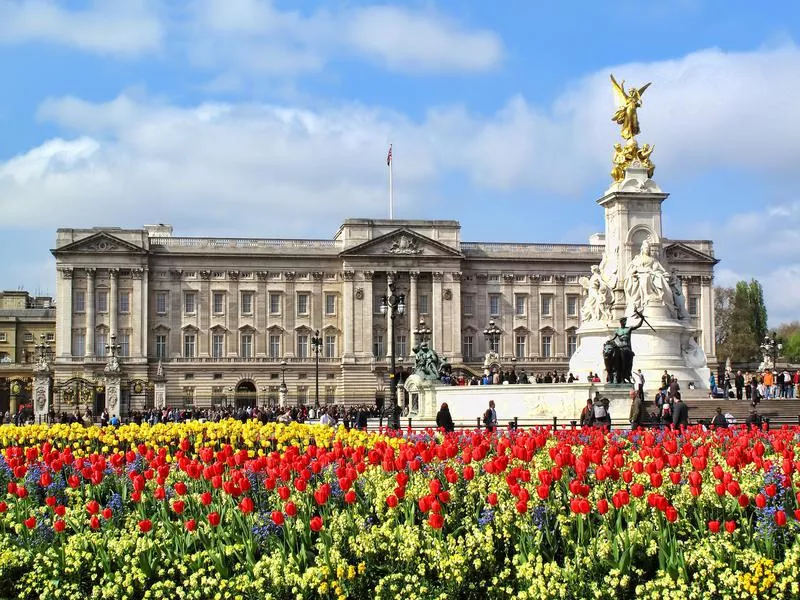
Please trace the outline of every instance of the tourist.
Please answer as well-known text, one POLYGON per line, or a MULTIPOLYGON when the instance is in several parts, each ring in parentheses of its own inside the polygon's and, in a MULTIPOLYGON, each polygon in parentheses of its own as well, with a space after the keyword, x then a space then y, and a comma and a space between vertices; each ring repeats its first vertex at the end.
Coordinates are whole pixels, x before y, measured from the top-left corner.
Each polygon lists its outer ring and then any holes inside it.
POLYGON ((452 432, 455 428, 449 409, 448 405, 445 401, 441 406, 436 416, 436 422, 437 428, 442 429, 446 432, 452 432))
POLYGON ((634 391, 638 394, 639 399, 643 402, 644 400, 644 389, 645 379, 640 368, 632 374, 634 387, 634 391))
POLYGON ((483 416, 483 422, 488 432, 492 432, 496 429, 497 425, 497 415, 495 407, 495 403, 493 400, 489 400, 489 406, 483 416))
POLYGON ((642 425, 644 414, 644 409, 643 396, 633 388, 630 392, 631 408, 629 418, 631 429, 636 429, 642 425))
POLYGON ((757 411, 754 405, 750 410, 748 417, 745 424, 748 428, 753 427, 760 429, 762 428, 763 422, 761 415, 757 411))
POLYGON ((581 426, 590 426, 592 422, 592 412, 593 402, 592 398, 588 398, 586 406, 583 409, 580 416, 580 422, 581 426))
POLYGON ((712 421, 711 425, 718 429, 724 428, 728 428, 728 422, 720 407, 716 407, 716 413, 712 421))
POLYGON ((675 428, 688 427, 689 423, 689 410, 687 405, 682 401, 680 393, 676 392, 675 400, 672 409, 672 423, 675 428))
POLYGON ((736 390, 736 400, 743 400, 743 390, 745 386, 745 378, 741 371, 737 371, 737 374, 734 381, 736 390))
POLYGON ((598 393, 593 401, 592 412, 592 424, 598 427, 611 429, 611 418, 609 412, 609 400, 606 398, 600 398, 598 393))

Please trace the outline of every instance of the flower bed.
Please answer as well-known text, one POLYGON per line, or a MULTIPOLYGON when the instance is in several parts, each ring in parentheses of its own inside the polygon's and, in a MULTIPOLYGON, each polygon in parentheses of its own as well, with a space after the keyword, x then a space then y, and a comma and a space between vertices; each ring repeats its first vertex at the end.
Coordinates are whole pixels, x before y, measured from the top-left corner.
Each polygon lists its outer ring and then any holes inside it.
POLYGON ((401 438, 315 426, 227 422, 86 429, 76 426, 1 427, 0 501, 0 597, 43 598, 532 598, 787 598, 800 596, 797 578, 800 563, 797 450, 800 428, 763 431, 612 432, 538 429, 495 434, 467 431, 444 436, 434 432, 407 433, 401 438))

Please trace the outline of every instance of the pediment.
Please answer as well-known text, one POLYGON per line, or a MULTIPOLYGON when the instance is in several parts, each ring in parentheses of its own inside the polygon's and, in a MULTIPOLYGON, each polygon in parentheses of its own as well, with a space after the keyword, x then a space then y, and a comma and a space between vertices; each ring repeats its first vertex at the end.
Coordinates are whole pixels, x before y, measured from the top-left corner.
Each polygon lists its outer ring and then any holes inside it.
POLYGON ((702 263, 714 265, 720 262, 712 256, 698 250, 684 243, 678 242, 666 244, 662 252, 668 261, 702 263))
POLYGON ((79 253, 83 254, 90 253, 119 254, 146 254, 146 250, 136 245, 121 239, 106 232, 99 232, 52 251, 54 255, 70 253, 79 253))
POLYGON ((348 249, 340 253, 340 257, 380 257, 384 258, 391 257, 405 258, 450 257, 463 257, 460 252, 442 243, 422 235, 408 228, 401 228, 348 249))

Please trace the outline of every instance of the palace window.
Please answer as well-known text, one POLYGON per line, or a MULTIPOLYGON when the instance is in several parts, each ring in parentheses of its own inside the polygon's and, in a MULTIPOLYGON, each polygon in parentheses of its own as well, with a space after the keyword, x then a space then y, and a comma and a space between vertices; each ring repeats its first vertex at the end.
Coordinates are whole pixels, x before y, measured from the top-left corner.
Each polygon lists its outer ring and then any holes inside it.
POLYGON ((245 315, 249 315, 253 313, 253 292, 249 291, 246 291, 241 293, 241 314, 245 315))
POLYGON ((156 294, 156 313, 159 315, 163 315, 167 314, 168 298, 168 292, 164 291, 157 291, 156 294))
POLYGON ((552 336, 548 334, 549 335, 543 335, 541 339, 541 357, 548 358, 552 356, 552 336))
POLYGON ((189 314, 194 314, 196 311, 196 292, 186 292, 184 296, 184 313, 189 314))
POLYGON ((462 295, 462 311, 465 316, 470 316, 474 314, 474 297, 472 294, 462 295))
POLYGON ((218 359, 224 357, 224 341, 225 337, 223 333, 212 333, 212 339, 211 350, 212 358, 216 358, 218 359))
POLYGON ((489 312, 490 316, 500 316, 500 294, 489 294, 489 312))
POLYGON ((472 361, 474 354, 474 337, 471 335, 467 335, 463 337, 462 344, 462 349, 463 359, 466 361, 472 361))
POLYGON ((525 359, 526 336, 522 335, 517 335, 515 338, 515 357, 519 360, 525 359))
POLYGON ((336 357, 336 335, 326 335, 324 345, 324 356, 327 358, 332 358, 336 357))
POLYGON ((74 313, 85 313, 85 300, 86 296, 84 290, 76 290, 74 295, 74 299, 73 306, 74 313))
POLYGON ((281 334, 270 334, 269 339, 269 354, 270 358, 277 358, 281 356, 281 334))
POLYGON ((130 291, 124 290, 119 292, 118 301, 119 299, 119 313, 124 314, 130 313, 130 291))
POLYGON ((303 359, 308 358, 308 350, 309 338, 308 334, 299 334, 297 337, 297 357, 303 359))
POLYGON ((195 357, 196 347, 196 335, 192 333, 193 334, 185 334, 184 337, 183 356, 186 358, 191 358, 195 357))
POLYGON ((548 317, 552 316, 552 301, 553 299, 551 295, 541 295, 541 316, 548 317))
POLYGON ((578 339, 577 335, 573 334, 569 334, 567 337, 567 349, 568 357, 572 357, 573 354, 577 351, 578 343, 578 339))
POLYGON ((383 334, 375 334, 373 340, 373 356, 378 359, 383 358, 385 354, 384 347, 384 339, 383 334))
POLYGON ((395 356, 400 357, 405 357, 407 352, 407 335, 395 335, 395 356))
POLYGON ((579 297, 576 295, 569 294, 566 299, 567 315, 569 317, 577 317, 578 313, 578 301, 579 297))
POLYGON ((524 294, 515 294, 515 316, 524 316, 526 313, 526 308, 527 296, 524 294))
POLYGON ((248 359, 253 357, 253 334, 249 333, 242 333, 240 343, 241 348, 240 351, 240 357, 248 359))
POLYGON ((420 294, 418 300, 418 307, 419 311, 418 311, 420 315, 425 315, 429 314, 429 296, 426 294, 420 294))
POLYGON ((225 293, 221 291, 214 291, 212 298, 212 310, 214 315, 219 315, 224 314, 225 300, 225 293))
POLYGON ((99 357, 106 357, 106 350, 107 338, 105 330, 101 330, 96 331, 95 338, 95 355, 99 357))
POLYGON ((309 315, 309 293, 297 293, 297 315, 309 315))
POLYGON ((157 334, 155 337, 155 348, 156 358, 162 360, 167 358, 167 336, 163 334, 157 334))
POLYGON ((99 313, 108 313, 108 292, 104 290, 98 290, 96 293, 96 311, 99 313))
POLYGON ((281 313, 281 295, 278 293, 270 293, 269 298, 269 307, 271 315, 277 315, 281 313))
POLYGON ((697 317, 699 314, 699 297, 695 295, 696 296, 689 296, 688 301, 688 312, 691 317, 697 317))
POLYGON ((130 333, 126 332, 121 332, 117 338, 117 343, 120 347, 119 350, 119 356, 126 357, 130 356, 130 333))
POLYGON ((72 356, 85 356, 85 330, 73 330, 72 345, 72 356))
POLYGON ((331 316, 336 314, 336 295, 331 293, 325 294, 325 315, 331 316))

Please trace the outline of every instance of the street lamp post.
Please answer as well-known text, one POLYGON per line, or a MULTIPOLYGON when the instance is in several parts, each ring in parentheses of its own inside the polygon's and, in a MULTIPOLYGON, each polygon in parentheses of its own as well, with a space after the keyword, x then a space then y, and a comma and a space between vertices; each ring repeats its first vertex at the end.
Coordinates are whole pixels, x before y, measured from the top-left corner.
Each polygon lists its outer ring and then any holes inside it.
POLYGON ((496 326, 495 322, 492 318, 489 322, 488 326, 484 329, 483 333, 485 337, 489 342, 490 345, 489 350, 490 353, 494 353, 501 335, 502 331, 496 326))
POLYGON ((52 348, 50 344, 46 342, 46 337, 43 333, 40 337, 40 344, 35 344, 35 349, 38 355, 39 362, 43 364, 48 362, 52 359, 53 353, 52 348))
POLYGON ((781 340, 777 336, 776 332, 772 331, 766 335, 762 344, 760 345, 765 356, 771 358, 773 369, 777 368, 777 359, 783 347, 781 340))
POLYGON ((319 401, 319 359, 322 348, 322 339, 319 330, 317 330, 311 339, 312 349, 315 355, 315 413, 318 414, 320 406, 319 401))
POLYGON ((395 287, 393 283, 389 285, 390 295, 382 297, 380 311, 386 316, 391 328, 391 337, 389 341, 392 350, 391 355, 390 405, 392 411, 391 415, 387 421, 387 425, 391 428, 396 429, 400 429, 400 412, 397 402, 397 383, 395 342, 394 337, 394 321, 397 315, 403 315, 405 312, 405 293, 395 294, 395 287))
POLYGON ((287 360, 282 360, 280 364, 281 370, 281 384, 279 390, 279 402, 280 408, 282 411, 285 407, 286 398, 288 393, 288 389, 285 382, 285 374, 287 367, 287 360))

